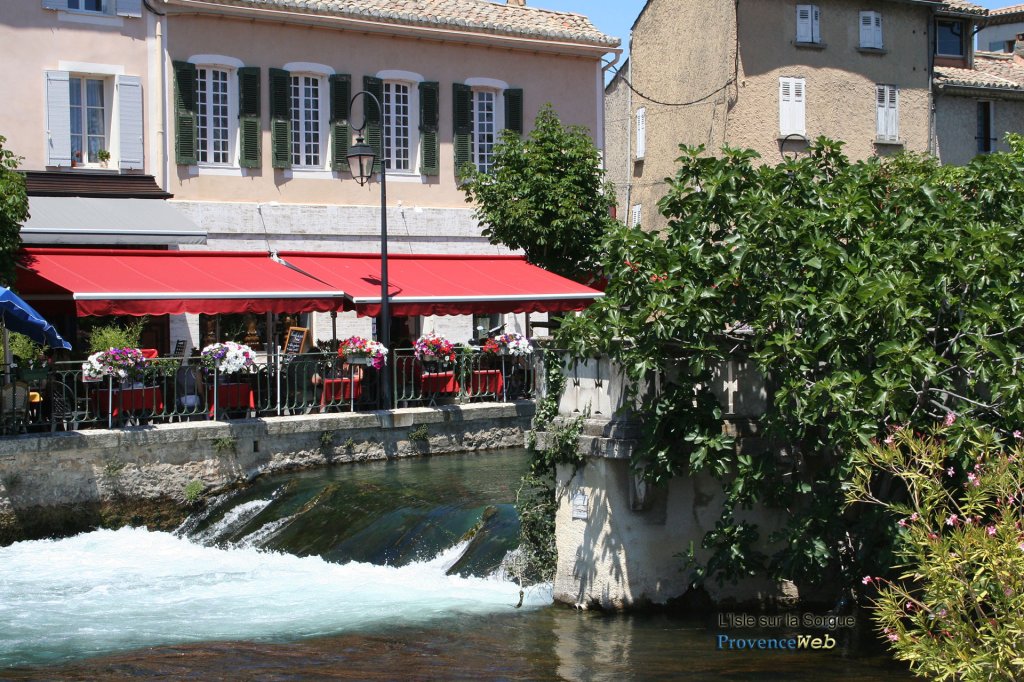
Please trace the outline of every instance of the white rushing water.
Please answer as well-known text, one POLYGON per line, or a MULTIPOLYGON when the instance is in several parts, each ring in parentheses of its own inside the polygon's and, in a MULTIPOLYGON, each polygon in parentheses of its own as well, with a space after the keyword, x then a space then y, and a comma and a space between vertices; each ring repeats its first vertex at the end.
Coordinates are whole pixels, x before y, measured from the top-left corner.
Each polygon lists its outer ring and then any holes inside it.
MULTIPOLYGON (((247 548, 220 549, 202 546, 167 533, 127 528, 115 531, 100 530, 65 539, 23 542, 0 549, 0 668, 61 660, 150 646, 212 640, 287 640, 350 631, 407 625, 464 613, 488 613, 512 610, 519 598, 518 586, 495 578, 466 578, 445 575, 444 570, 457 559, 465 545, 452 548, 432 560, 400 567, 377 566, 363 563, 333 564, 316 557, 299 557, 247 548)), ((528 590, 525 608, 551 604, 550 589, 528 590)))

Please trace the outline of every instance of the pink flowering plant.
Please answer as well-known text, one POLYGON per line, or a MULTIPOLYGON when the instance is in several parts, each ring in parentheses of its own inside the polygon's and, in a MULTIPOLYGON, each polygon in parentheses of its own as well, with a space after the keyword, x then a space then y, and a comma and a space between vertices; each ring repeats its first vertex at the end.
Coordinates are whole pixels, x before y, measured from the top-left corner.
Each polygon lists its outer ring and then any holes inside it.
POLYGON ((352 336, 340 342, 338 350, 339 355, 349 359, 356 358, 369 358, 373 367, 381 370, 387 362, 387 349, 382 343, 357 336, 352 336))
POLYGON ((148 364, 140 349, 134 348, 109 348, 109 349, 91 354, 83 364, 82 368, 84 376, 87 380, 99 380, 111 377, 120 381, 137 381, 142 379, 148 364))
MULTIPOLYGON (((1024 472, 1021 462, 1024 452, 1020 439, 979 427, 964 447, 959 447, 955 433, 924 436, 902 428, 883 442, 877 442, 854 455, 854 475, 846 501, 875 505, 889 514, 897 535, 895 571, 891 577, 864 576, 860 583, 874 596, 874 619, 897 658, 906 661, 917 675, 940 680, 997 680, 1024 679, 1024 656, 1020 653, 1024 634, 1024 472)), ((946 430, 956 420, 945 419, 946 430)))
POLYGON ((255 354, 249 346, 230 341, 211 344, 202 349, 200 359, 201 366, 209 373, 217 371, 221 374, 231 374, 251 370, 255 361, 255 354))
POLYGON ((436 361, 447 364, 455 362, 456 358, 455 347, 453 343, 444 337, 432 333, 419 337, 414 344, 414 354, 417 359, 421 361, 436 361))

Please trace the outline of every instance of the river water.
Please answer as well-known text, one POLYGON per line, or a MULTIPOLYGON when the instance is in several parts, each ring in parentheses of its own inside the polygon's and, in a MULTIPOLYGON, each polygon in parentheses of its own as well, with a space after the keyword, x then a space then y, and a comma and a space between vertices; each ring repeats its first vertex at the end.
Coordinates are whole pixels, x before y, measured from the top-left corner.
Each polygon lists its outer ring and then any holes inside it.
POLYGON ((518 525, 512 504, 528 456, 523 450, 342 466, 263 479, 241 493, 218 501, 175 534, 138 529, 100 530, 65 539, 17 543, 0 550, 0 679, 119 680, 123 679, 398 680, 466 679, 579 680, 887 680, 911 678, 878 647, 868 627, 834 630, 837 646, 829 651, 723 651, 715 647, 722 633, 747 638, 794 634, 786 631, 724 629, 715 621, 656 614, 627 616, 580 612, 551 603, 550 587, 529 588, 519 609, 519 586, 494 575, 502 556, 514 546, 518 525), (462 535, 478 524, 483 527, 471 544, 462 535))

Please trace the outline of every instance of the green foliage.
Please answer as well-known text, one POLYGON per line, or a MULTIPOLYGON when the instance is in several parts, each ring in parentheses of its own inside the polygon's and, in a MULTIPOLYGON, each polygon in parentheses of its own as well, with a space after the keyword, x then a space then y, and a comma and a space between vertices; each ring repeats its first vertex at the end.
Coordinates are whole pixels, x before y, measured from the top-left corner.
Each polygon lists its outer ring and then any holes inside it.
POLYGON ((355 443, 354 438, 350 437, 345 440, 343 447, 346 451, 351 452, 355 447, 355 443))
POLYGON ((14 280, 17 255, 22 243, 20 232, 21 226, 29 217, 29 206, 25 186, 25 177, 16 171, 22 159, 9 150, 4 148, 6 138, 0 134, 0 283, 10 285, 14 280))
POLYGON ((197 503, 205 489, 205 484, 198 480, 194 480, 187 484, 184 490, 184 498, 187 504, 192 505, 197 503))
POLYGON ((326 453, 331 449, 334 443, 335 433, 336 432, 324 430, 319 437, 319 446, 321 451, 326 453))
POLYGON ((32 364, 44 359, 44 355, 47 347, 34 341, 26 335, 15 332, 10 332, 9 339, 12 355, 18 359, 19 364, 31 366, 32 364))
POLYGON ((408 435, 408 439, 413 442, 422 442, 424 443, 429 441, 429 431, 426 424, 422 424, 418 427, 410 431, 408 435))
POLYGON ((525 140, 506 129, 495 149, 493 170, 490 174, 468 169, 462 186, 468 201, 476 204, 475 216, 484 227, 483 234, 493 243, 523 250, 529 262, 568 277, 586 281, 598 271, 600 237, 615 221, 610 218, 610 208, 615 205, 613 188, 605 181, 600 156, 586 128, 578 126, 563 127, 550 103, 539 111, 533 129, 525 140))
POLYGON ((647 428, 635 462, 655 481, 705 470, 720 479, 725 495, 717 528, 704 538, 704 577, 731 578, 756 572, 775 577, 813 580, 842 569, 850 581, 887 557, 877 513, 842 512, 842 488, 852 474, 850 454, 895 423, 922 430, 952 411, 1007 430, 1024 422, 1024 386, 1019 348, 1024 344, 1024 233, 1024 142, 1011 135, 1011 153, 980 155, 967 168, 942 168, 932 159, 909 155, 850 163, 837 143, 819 138, 804 157, 775 166, 758 165, 755 152, 725 149, 720 157, 705 156, 702 148, 682 147, 679 169, 659 207, 670 221, 664 233, 654 234, 620 225, 604 237, 607 294, 579 317, 567 317, 557 338, 579 355, 607 352, 627 372, 647 428), (723 432, 720 407, 711 390, 723 361, 746 357, 765 379, 769 405, 760 420, 764 451, 739 453, 723 432), (760 534, 755 524, 738 522, 736 512, 756 506, 784 511, 786 527, 764 539, 779 550, 760 556, 751 544, 760 534), (659 373, 660 391, 648 390, 659 373))
POLYGON ((139 348, 141 337, 147 318, 143 317, 124 325, 116 324, 102 325, 93 328, 89 336, 89 342, 90 352, 104 351, 110 348, 139 348))
POLYGON ((892 580, 870 576, 862 578, 868 590, 877 585, 874 618, 897 658, 908 662, 915 673, 936 680, 986 681, 1024 679, 1024 545, 1022 541, 1024 472, 1020 465, 1024 450, 1018 434, 1010 451, 1004 450, 998 434, 986 429, 973 429, 966 449, 955 445, 964 432, 943 434, 939 437, 921 437, 901 428, 884 440, 862 449, 854 455, 855 474, 846 499, 878 506, 898 535, 897 553, 899 576, 892 580), (898 503, 879 493, 895 484, 904 492, 898 503))
POLYGON ((213 440, 213 450, 220 455, 223 455, 231 453, 237 453, 237 439, 232 436, 222 436, 213 440))

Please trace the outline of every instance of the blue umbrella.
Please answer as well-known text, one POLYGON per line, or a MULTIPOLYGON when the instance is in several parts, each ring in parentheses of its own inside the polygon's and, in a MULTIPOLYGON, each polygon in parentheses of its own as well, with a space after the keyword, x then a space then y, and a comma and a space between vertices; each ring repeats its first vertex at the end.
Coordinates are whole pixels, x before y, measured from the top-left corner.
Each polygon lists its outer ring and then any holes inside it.
POLYGON ((8 288, 3 288, 0 292, 0 321, 7 330, 25 334, 35 341, 52 347, 70 350, 72 346, 61 337, 55 328, 27 303, 8 288))

